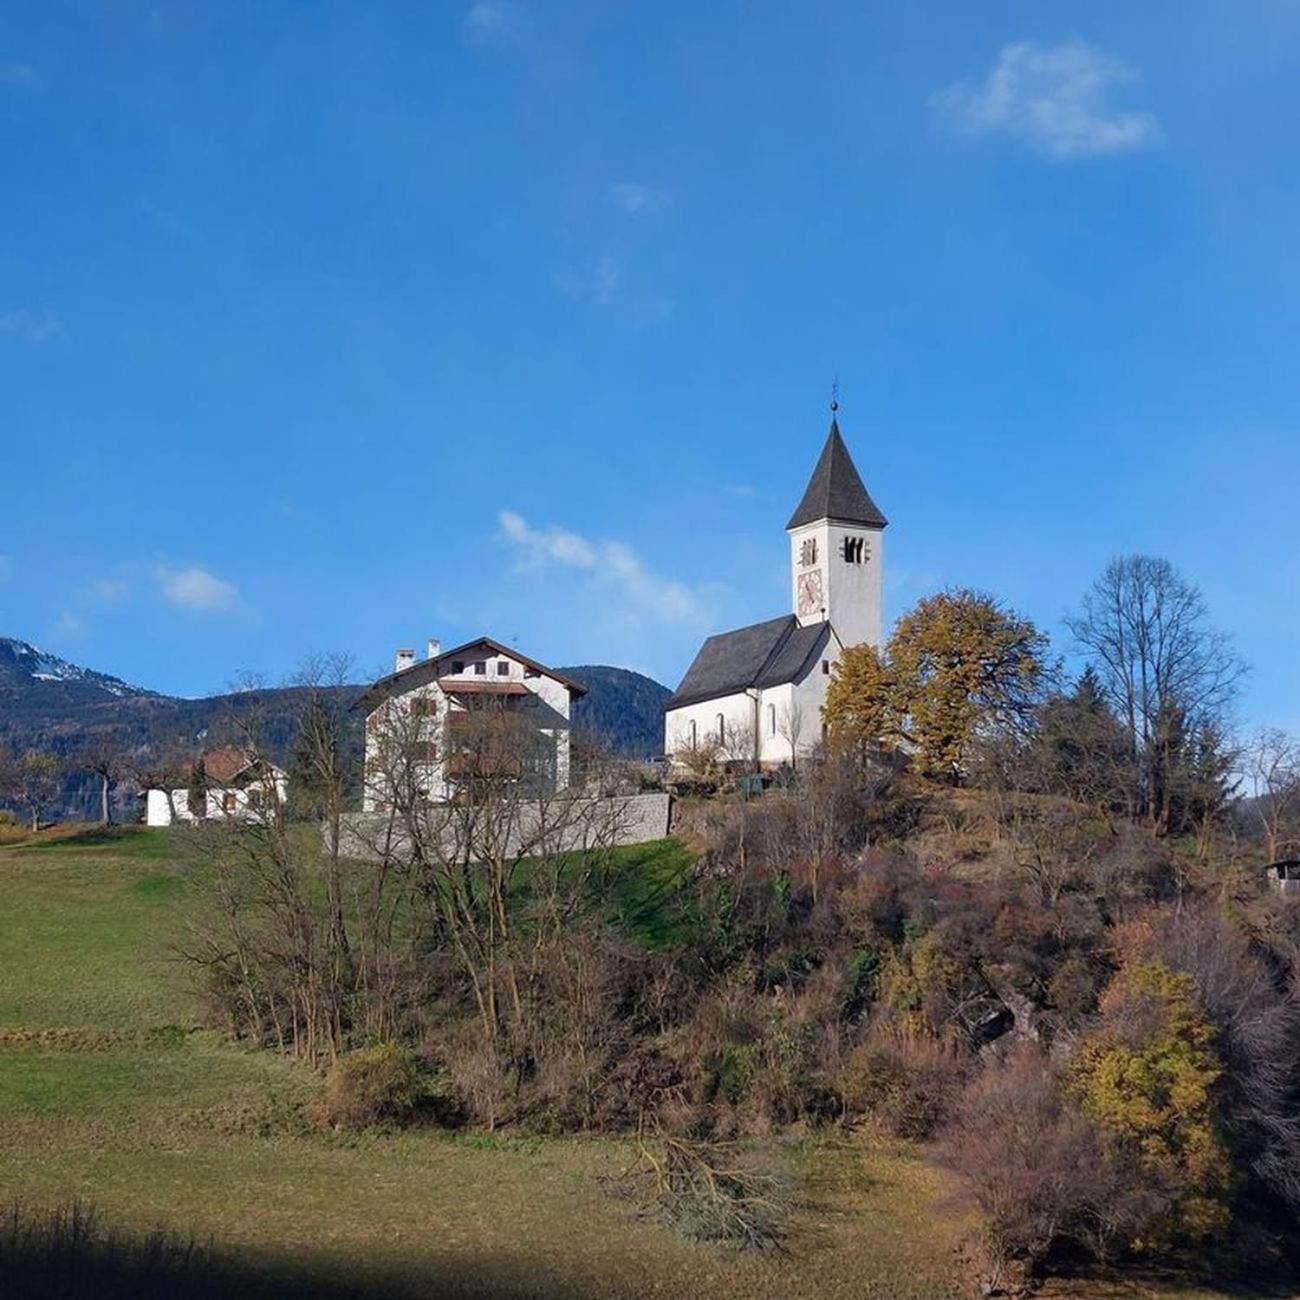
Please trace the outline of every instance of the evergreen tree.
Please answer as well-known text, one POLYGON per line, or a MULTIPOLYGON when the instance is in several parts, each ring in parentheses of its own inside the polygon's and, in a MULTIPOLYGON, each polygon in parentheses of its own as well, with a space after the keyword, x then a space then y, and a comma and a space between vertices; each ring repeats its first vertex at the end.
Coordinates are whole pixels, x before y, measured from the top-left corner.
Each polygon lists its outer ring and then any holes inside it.
POLYGON ((203 757, 201 755, 196 761, 191 771, 187 791, 187 807, 192 816, 199 818, 205 817, 207 810, 207 798, 209 786, 203 757))
POLYGON ((1126 793, 1131 787, 1132 755, 1126 732, 1106 700, 1095 672, 1089 665, 1068 694, 1053 695, 1040 709, 1036 731, 1029 752, 1029 769, 1025 781, 1031 789, 1060 794, 1091 805, 1124 812, 1126 793))

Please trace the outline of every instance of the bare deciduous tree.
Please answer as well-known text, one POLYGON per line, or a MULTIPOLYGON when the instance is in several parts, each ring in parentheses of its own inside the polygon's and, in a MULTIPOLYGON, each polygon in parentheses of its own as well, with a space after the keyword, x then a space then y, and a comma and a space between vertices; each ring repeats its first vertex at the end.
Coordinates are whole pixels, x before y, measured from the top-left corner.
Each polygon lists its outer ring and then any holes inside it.
POLYGON ((1270 862, 1278 861, 1285 853, 1300 846, 1300 740, 1279 729, 1264 728, 1257 733, 1246 749, 1246 774, 1251 786, 1253 815, 1264 833, 1267 856, 1270 862))
POLYGON ((142 791, 157 789, 163 791, 168 807, 170 822, 175 823, 177 819, 175 791, 185 788, 194 770, 198 756, 193 745, 158 730, 146 742, 127 752, 122 758, 122 778, 131 782, 142 791))
POLYGON ((120 748, 107 737, 98 736, 92 738, 78 750, 71 760, 70 766, 98 777, 100 785, 100 823, 106 826, 112 824, 112 795, 114 786, 128 773, 127 758, 120 748))
POLYGON ((41 815, 57 795, 63 767, 58 757, 52 753, 30 747, 19 757, 7 751, 0 751, 0 793, 26 812, 32 832, 39 830, 41 815))
POLYGON ((498 1076, 526 1069, 530 1034, 543 973, 568 925, 604 893, 623 814, 620 799, 591 798, 556 781, 553 740, 505 697, 476 696, 472 707, 445 710, 430 730, 429 713, 392 706, 370 716, 367 772, 368 804, 377 811, 357 824, 365 855, 408 888, 426 943, 445 951, 461 975, 477 1012, 482 1053, 498 1076), (446 789, 436 789, 435 769, 446 782, 446 789))
POLYGON ((693 734, 686 732, 678 736, 670 758, 697 779, 703 780, 715 777, 724 754, 716 732, 707 732, 701 736, 697 731, 693 734))
POLYGON ((1245 667, 1224 636, 1210 625, 1202 594, 1176 572, 1167 560, 1141 554, 1113 559, 1085 596, 1081 611, 1067 623, 1081 648, 1089 655, 1103 692, 1126 728, 1137 775, 1133 812, 1146 814, 1158 831, 1168 830, 1186 740, 1221 724, 1235 697, 1245 667))
POLYGON ((786 740, 790 748, 790 760, 792 769, 797 770, 801 749, 801 741, 807 729, 807 718, 804 708, 797 699, 793 698, 777 710, 776 719, 777 733, 786 740))

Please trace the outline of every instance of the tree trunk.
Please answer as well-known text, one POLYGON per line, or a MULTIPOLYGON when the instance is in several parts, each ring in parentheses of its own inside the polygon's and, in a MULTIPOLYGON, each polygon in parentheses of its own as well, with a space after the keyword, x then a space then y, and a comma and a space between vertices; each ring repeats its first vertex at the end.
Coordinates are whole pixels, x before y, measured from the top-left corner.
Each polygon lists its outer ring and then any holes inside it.
POLYGON ((106 826, 111 825, 110 786, 110 781, 107 774, 101 773, 101 824, 106 826))

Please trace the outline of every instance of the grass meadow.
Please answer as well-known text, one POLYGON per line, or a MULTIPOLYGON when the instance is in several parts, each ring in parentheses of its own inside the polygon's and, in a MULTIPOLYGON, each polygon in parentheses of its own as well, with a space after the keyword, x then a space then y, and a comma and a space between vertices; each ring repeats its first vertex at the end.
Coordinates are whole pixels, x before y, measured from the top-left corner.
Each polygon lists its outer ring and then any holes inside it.
MULTIPOLYGON (((158 1229, 200 1249, 206 1288, 151 1287, 97 1265, 99 1294, 537 1297, 876 1297, 900 1300, 969 1295, 973 1290, 954 1248, 970 1227, 940 1175, 908 1149, 858 1134, 792 1141, 787 1152, 799 1176, 796 1213, 784 1252, 761 1256, 685 1240, 602 1190, 601 1180, 626 1166, 630 1154, 620 1142, 413 1131, 338 1137, 312 1130, 300 1116, 316 1085, 311 1073, 267 1053, 239 1049, 201 1028, 184 967, 173 954, 185 881, 175 868, 166 832, 66 835, 0 847, 0 1211, 17 1203, 34 1213, 73 1203, 92 1207, 104 1230, 143 1243, 158 1229)), ((622 907, 649 943, 669 943, 683 916, 672 902, 677 848, 630 856, 622 907)), ((62 1294, 50 1262, 6 1287, 0 1222, 0 1294, 62 1294)), ((1092 1284, 1058 1289, 1058 1294, 1191 1298, 1212 1293, 1092 1284)))

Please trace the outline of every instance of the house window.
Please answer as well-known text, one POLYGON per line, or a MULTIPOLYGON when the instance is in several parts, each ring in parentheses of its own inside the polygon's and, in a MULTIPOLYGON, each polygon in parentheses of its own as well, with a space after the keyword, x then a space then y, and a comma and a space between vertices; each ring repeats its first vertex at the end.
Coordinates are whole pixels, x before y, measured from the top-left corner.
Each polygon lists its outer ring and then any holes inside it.
POLYGON ((474 665, 474 670, 476 675, 486 675, 486 670, 487 666, 485 661, 477 661, 474 665))
POLYGON ((459 674, 463 673, 465 669, 465 665, 463 660, 455 660, 452 664, 452 674, 459 674))
POLYGON ((821 663, 823 675, 830 675, 830 661, 827 659, 823 659, 821 663))
POLYGON ((509 674, 509 662, 501 659, 497 664, 497 672, 499 676, 505 676, 509 674))
POLYGON ((845 561, 849 563, 860 564, 865 562, 870 553, 865 538, 859 536, 855 537, 845 537, 843 541, 843 556, 845 561))
POLYGON ((223 812, 229 814, 235 812, 237 807, 237 795, 235 791, 224 791, 222 798, 222 804, 223 812))
POLYGON ((776 735, 776 710, 774 704, 768 704, 768 727, 769 735, 776 735))
POLYGON ((427 696, 417 696, 410 699, 410 713, 414 716, 436 716, 437 710, 437 703, 436 698, 427 696))
POLYGON ((524 673, 525 678, 536 678, 540 676, 540 670, 534 667, 525 666, 524 673))

